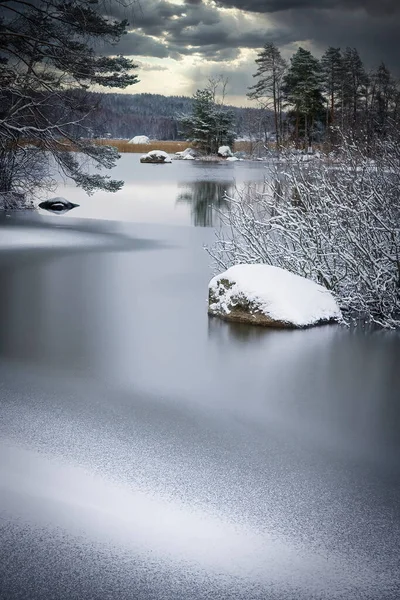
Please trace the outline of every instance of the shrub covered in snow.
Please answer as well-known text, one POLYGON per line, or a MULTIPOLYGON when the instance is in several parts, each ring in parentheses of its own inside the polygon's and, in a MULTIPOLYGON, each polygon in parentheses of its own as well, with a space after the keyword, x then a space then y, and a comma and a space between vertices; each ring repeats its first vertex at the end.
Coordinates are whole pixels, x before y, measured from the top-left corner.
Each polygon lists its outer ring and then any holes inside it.
POLYGON ((375 162, 371 163, 371 147, 345 137, 333 163, 328 160, 316 160, 306 163, 300 161, 271 166, 264 193, 242 193, 227 199, 231 209, 220 216, 227 226, 218 232, 216 245, 208 249, 220 269, 239 263, 264 263, 280 267, 319 283, 335 294, 347 320, 360 317, 388 328, 400 327, 400 145, 396 139, 375 140, 374 156, 375 162))

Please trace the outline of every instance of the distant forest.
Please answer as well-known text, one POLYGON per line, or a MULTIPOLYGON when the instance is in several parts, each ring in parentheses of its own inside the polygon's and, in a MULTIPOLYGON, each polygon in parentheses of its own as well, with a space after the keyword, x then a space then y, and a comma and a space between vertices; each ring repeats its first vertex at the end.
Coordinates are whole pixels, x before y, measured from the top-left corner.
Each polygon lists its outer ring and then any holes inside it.
MULTIPOLYGON (((185 139, 180 132, 179 117, 184 114, 189 115, 192 111, 193 98, 182 96, 165 96, 158 94, 151 94, 91 93, 93 97, 93 104, 99 107, 92 112, 85 122, 91 129, 95 137, 103 137, 129 139, 137 135, 146 135, 152 139, 165 140, 174 140, 185 139)), ((236 132, 238 138, 265 139, 266 135, 272 124, 272 113, 258 108, 241 108, 233 106, 229 106, 235 117, 233 128, 236 132)))

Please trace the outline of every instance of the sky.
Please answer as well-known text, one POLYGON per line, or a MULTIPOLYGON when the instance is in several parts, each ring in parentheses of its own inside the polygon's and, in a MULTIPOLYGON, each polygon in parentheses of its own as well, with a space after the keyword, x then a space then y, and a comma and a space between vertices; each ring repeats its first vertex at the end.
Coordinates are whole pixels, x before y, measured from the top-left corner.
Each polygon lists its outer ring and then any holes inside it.
MULTIPOLYGON (((357 48, 367 68, 373 68, 383 61, 400 78, 400 0, 140 0, 140 6, 136 5, 132 14, 128 15, 130 23, 129 31, 112 51, 132 57, 139 66, 138 72, 140 83, 125 89, 126 93, 159 93, 167 95, 192 95, 197 89, 206 87, 208 78, 220 75, 228 78, 227 101, 238 106, 253 105, 246 98, 247 88, 255 82, 252 76, 256 69, 255 58, 265 42, 274 41, 287 60, 301 46, 310 50, 319 58, 328 46, 357 48)), ((127 16, 118 3, 114 3, 114 15, 120 17, 127 16)))

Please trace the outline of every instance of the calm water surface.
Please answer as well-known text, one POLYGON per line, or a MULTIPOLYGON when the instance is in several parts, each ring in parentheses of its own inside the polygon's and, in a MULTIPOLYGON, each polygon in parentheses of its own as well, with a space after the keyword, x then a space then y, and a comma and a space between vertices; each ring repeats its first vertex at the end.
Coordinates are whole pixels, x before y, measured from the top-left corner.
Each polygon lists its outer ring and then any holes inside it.
POLYGON ((196 161, 174 161, 169 164, 139 164, 140 154, 123 154, 112 173, 113 178, 125 181, 123 189, 115 195, 99 191, 89 198, 82 189, 77 189, 74 184, 61 182, 56 194, 81 205, 69 214, 75 218, 85 217, 128 221, 182 225, 209 226, 218 225, 218 209, 226 210, 226 204, 223 198, 225 191, 228 195, 236 193, 236 189, 246 189, 250 185, 262 191, 266 172, 265 165, 247 161, 211 163, 196 161))
MULTIPOLYGON (((106 206, 100 194, 97 210, 94 197, 64 216, 4 218, 0 231, 0 447, 0 597, 5 599, 232 600, 397 600, 400 596, 399 552, 400 548, 400 337, 393 333, 350 331, 334 325, 301 331, 268 331, 207 319, 207 285, 212 272, 202 244, 213 242, 213 229, 181 225, 209 223, 200 219, 192 201, 177 201, 177 194, 192 194, 197 182, 230 182, 225 170, 207 165, 207 179, 200 165, 186 162, 162 167, 163 182, 133 181, 106 206), (77 218, 86 216, 114 219, 106 222, 77 218)), ((221 166, 242 181, 256 181, 262 168, 221 166)), ((76 202, 80 193, 72 189, 58 193, 76 202)))

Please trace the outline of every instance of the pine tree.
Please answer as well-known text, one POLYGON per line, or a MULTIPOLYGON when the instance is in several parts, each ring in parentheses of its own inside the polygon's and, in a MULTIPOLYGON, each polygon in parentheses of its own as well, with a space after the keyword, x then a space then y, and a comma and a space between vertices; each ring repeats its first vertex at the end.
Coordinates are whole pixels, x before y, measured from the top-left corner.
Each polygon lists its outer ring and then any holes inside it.
POLYGON ((366 98, 367 88, 369 81, 363 63, 356 48, 351 48, 347 47, 343 55, 343 59, 341 101, 342 107, 342 128, 346 127, 356 131, 359 125, 359 119, 363 108, 366 109, 366 98))
POLYGON ((205 89, 197 90, 193 97, 193 106, 191 115, 182 116, 180 120, 183 132, 191 142, 202 151, 208 154, 216 154, 220 145, 232 145, 236 135, 232 128, 232 124, 234 120, 234 116, 232 112, 226 109, 220 104, 216 103, 215 94, 211 88, 205 89))
POLYGON ((255 61, 258 66, 256 73, 252 76, 258 79, 257 83, 249 88, 251 91, 246 95, 251 99, 257 100, 264 109, 268 108, 272 105, 274 116, 274 122, 277 145, 279 148, 282 132, 282 83, 284 74, 287 67, 287 62, 283 59, 279 50, 274 43, 269 42, 265 44, 261 52, 259 52, 255 61))
POLYGON ((284 78, 283 93, 288 104, 293 107, 293 112, 295 119, 295 137, 297 147, 301 133, 308 144, 311 145, 316 124, 321 121, 324 110, 324 100, 322 94, 322 82, 321 67, 319 61, 308 51, 300 47, 296 53, 291 59, 288 71, 284 78))
POLYGON ((343 62, 340 48, 329 47, 322 57, 321 62, 323 82, 323 88, 327 98, 328 111, 327 112, 327 126, 331 126, 334 125, 337 106, 340 95, 342 84, 343 62))
POLYGON ((89 140, 85 120, 95 108, 92 96, 85 92, 93 85, 109 88, 123 88, 137 82, 137 76, 131 72, 135 65, 123 56, 109 57, 98 52, 101 43, 116 43, 126 31, 128 22, 109 19, 107 4, 101 0, 57 0, 12 2, 0 0, 0 192, 26 192, 35 184, 34 179, 21 177, 21 165, 29 153, 25 148, 26 140, 35 145, 35 168, 40 164, 47 173, 50 154, 61 170, 89 193, 99 188, 115 192, 124 182, 112 181, 107 176, 87 173, 75 149, 106 168, 113 166, 118 155, 112 148, 98 146, 89 140))
POLYGON ((396 85, 389 70, 384 63, 381 63, 376 73, 374 73, 372 77, 374 94, 373 92, 372 113, 377 128, 380 133, 384 133, 387 128, 389 119, 391 115, 393 103, 395 98, 396 85))

